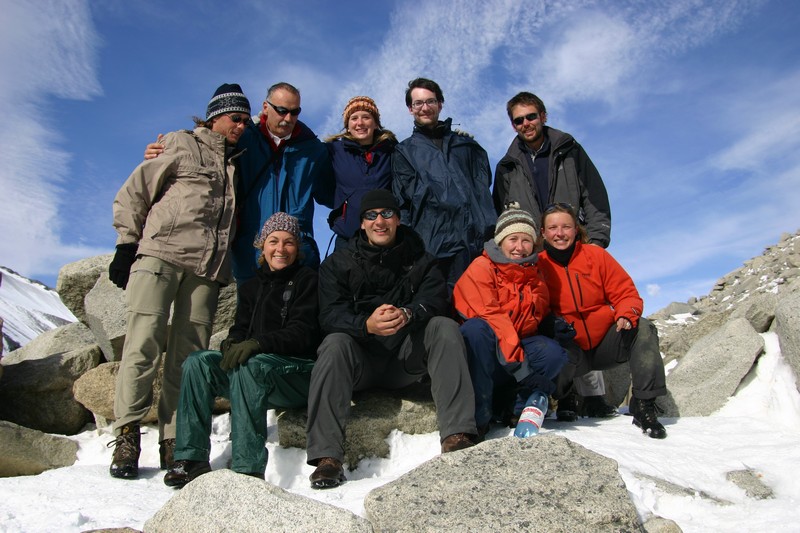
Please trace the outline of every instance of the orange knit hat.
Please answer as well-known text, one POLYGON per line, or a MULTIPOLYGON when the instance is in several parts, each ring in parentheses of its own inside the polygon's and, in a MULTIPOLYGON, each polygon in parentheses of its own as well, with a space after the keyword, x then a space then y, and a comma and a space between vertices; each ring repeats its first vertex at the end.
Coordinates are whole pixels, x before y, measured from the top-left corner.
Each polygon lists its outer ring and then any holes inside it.
POLYGON ((344 109, 343 115, 344 127, 346 130, 349 119, 352 114, 357 111, 365 111, 371 114, 375 120, 379 129, 383 128, 380 123, 380 113, 373 99, 366 96, 355 96, 349 100, 344 109))

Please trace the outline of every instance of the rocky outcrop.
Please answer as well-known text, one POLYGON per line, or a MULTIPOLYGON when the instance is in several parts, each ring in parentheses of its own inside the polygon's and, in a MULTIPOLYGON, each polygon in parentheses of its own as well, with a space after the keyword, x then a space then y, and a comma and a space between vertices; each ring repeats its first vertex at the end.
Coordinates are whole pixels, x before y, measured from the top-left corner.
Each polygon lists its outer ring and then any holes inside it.
POLYGON ((2 365, 9 365, 28 360, 40 359, 95 345, 95 339, 91 331, 83 324, 79 322, 74 322, 43 333, 24 346, 5 354, 2 359, 2 365))
POLYGON ((88 258, 64 265, 59 272, 56 285, 56 290, 65 306, 81 321, 85 321, 85 314, 84 299, 87 294, 94 286, 100 276, 105 274, 106 278, 109 264, 113 258, 114 254, 107 254, 88 258))
POLYGON ((416 532, 421 531, 538 531, 561 532, 584 531, 639 531, 640 523, 623 481, 618 472, 616 463, 562 437, 542 435, 531 439, 505 438, 492 440, 462 451, 438 456, 398 479, 370 492, 364 503, 367 516, 376 531, 416 532))
POLYGON ((85 296, 85 308, 84 321, 92 332, 107 361, 120 361, 127 328, 127 305, 124 291, 110 281, 106 273, 102 273, 98 278, 95 284, 85 296))
MULTIPOLYGON (((397 429, 409 434, 420 434, 429 433, 437 430, 435 407, 430 390, 430 383, 426 381, 397 391, 381 390, 371 390, 354 394, 350 416, 346 430, 345 453, 345 462, 353 467, 364 457, 388 457, 389 446, 386 440, 392 430, 397 429)), ((279 413, 278 433, 280 446, 306 448, 306 430, 307 414, 305 409, 295 409, 279 413)))
POLYGON ((76 442, 61 436, 51 435, 38 431, 30 429, 5 421, 0 421, 0 477, 8 477, 30 475, 37 475, 49 469, 71 466, 75 463, 78 446, 76 442))
POLYGON ((725 323, 723 327, 697 341, 680 360, 679 364, 667 377, 667 387, 671 394, 677 409, 666 409, 666 416, 707 416, 721 408, 729 398, 734 395, 742 380, 749 372, 764 349, 764 341, 745 318, 736 318, 725 323))
MULTIPOLYGON (((97 426, 102 426, 115 419, 114 410, 115 384, 120 362, 111 362, 101 364, 85 373, 75 381, 73 389, 75 399, 93 413, 97 426)), ((163 370, 163 365, 159 370, 153 385, 153 401, 149 410, 142 420, 144 424, 157 422, 157 406, 160 395, 163 370)), ((227 412, 230 408, 229 400, 222 398, 217 398, 213 412, 218 413, 227 412)))
POLYGON ((144 526, 144 533, 165 533, 211 531, 228 531, 261 533, 265 531, 350 532, 372 533, 373 529, 367 521, 348 511, 293 494, 264 481, 227 470, 220 470, 201 476, 186 486, 166 503, 144 526))
POLYGON ((100 351, 96 345, 91 345, 61 354, 55 354, 39 359, 31 359, 4 366, 4 373, 0 383, 0 419, 10 421, 26 427, 50 433, 75 434, 82 430, 84 426, 92 420, 91 413, 75 400, 72 390, 74 382, 83 374, 98 365, 100 358, 100 351))
POLYGON ((800 333, 797 326, 800 315, 800 233, 783 235, 779 243, 766 249, 764 254, 747 261, 743 267, 719 279, 708 296, 681 304, 673 304, 649 317, 658 326, 661 348, 665 363, 671 368, 667 383, 672 397, 660 402, 671 416, 706 415, 718 409, 752 370, 764 347, 760 334, 771 331, 777 334, 784 357, 796 375, 800 375, 800 333))

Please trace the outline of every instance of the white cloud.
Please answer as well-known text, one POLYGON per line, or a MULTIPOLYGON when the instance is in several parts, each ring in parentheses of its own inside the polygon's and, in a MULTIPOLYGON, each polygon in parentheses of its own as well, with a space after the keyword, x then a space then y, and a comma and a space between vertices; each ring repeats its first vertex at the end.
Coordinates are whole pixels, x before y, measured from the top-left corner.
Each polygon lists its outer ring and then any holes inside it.
POLYGON ((658 296, 661 290, 661 287, 657 284, 647 284, 646 289, 646 291, 648 295, 653 297, 658 296))
POLYGON ((98 95, 100 90, 94 71, 95 49, 98 40, 90 19, 88 5, 84 2, 58 2, 34 3, 5 1, 2 6, 3 14, 0 24, 0 71, 5 72, 0 82, 0 112, 6 124, 15 124, 15 128, 3 128, 0 132, 0 188, 3 192, 3 207, 0 211, 0 232, 3 242, 0 252, 0 264, 28 274, 52 274, 67 261, 94 254, 92 249, 62 245, 59 236, 62 221, 58 217, 60 184, 68 173, 69 156, 58 147, 57 125, 48 120, 48 97, 85 99, 98 95))

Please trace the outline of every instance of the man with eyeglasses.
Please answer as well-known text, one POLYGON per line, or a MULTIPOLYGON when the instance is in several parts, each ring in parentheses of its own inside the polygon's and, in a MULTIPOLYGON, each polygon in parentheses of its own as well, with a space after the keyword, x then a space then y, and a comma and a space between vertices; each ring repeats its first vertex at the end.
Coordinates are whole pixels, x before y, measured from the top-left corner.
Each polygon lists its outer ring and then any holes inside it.
POLYGON ((415 122, 412 135, 398 144, 392 160, 393 172, 393 191, 400 202, 402 222, 416 231, 422 238, 427 248, 438 260, 440 269, 451 293, 455 283, 473 259, 482 252, 484 242, 492 237, 496 218, 490 193, 491 170, 486 152, 471 136, 451 130, 452 119, 438 120, 445 99, 437 82, 422 77, 409 82, 405 95, 406 105, 415 122))
MULTIPOLYGON (((237 235, 232 246, 233 272, 239 286, 256 275, 258 251, 252 246, 252 235, 256 235, 270 215, 280 211, 296 217, 300 224, 302 242, 301 249, 301 263, 314 268, 318 268, 320 256, 313 234, 314 200, 323 205, 332 206, 334 186, 328 150, 312 130, 298 118, 301 112, 301 97, 298 89, 286 82, 280 82, 270 87, 258 115, 249 120, 239 143, 244 152, 239 160, 241 177, 237 193, 238 219, 237 235)), ((160 152, 159 145, 155 143, 147 146, 145 158, 156 157, 160 152)))
POLYGON ((396 199, 389 190, 378 189, 364 194, 360 206, 361 231, 342 248, 337 249, 321 264, 319 278, 320 325, 327 335, 318 349, 318 359, 312 372, 308 403, 307 463, 317 467, 310 477, 312 488, 323 489, 337 486, 345 481, 343 465, 345 428, 353 392, 376 387, 396 389, 411 385, 429 374, 438 420, 442 452, 446 453, 472 446, 476 432, 474 398, 465 352, 465 346, 457 324, 447 316, 449 312, 448 294, 441 274, 419 235, 401 223, 396 199))
MULTIPOLYGON (((529 92, 520 92, 508 101, 506 108, 511 124, 517 135, 496 167, 493 196, 497 213, 514 204, 532 214, 535 220, 540 220, 548 205, 559 203, 568 204, 576 210, 581 224, 585 227, 591 243, 605 248, 610 244, 611 214, 607 192, 601 176, 581 145, 568 133, 546 126, 547 116, 545 105, 539 97, 529 92)), ((616 409, 604 401, 605 388, 601 371, 594 371, 576 380, 578 390, 584 398, 584 412, 590 416, 606 417, 616 415, 616 409)), ((559 402, 558 416, 560 420, 570 421, 577 419, 577 398, 571 396, 559 402)))
POLYGON ((122 185, 113 202, 113 224, 118 234, 115 256, 109 266, 109 279, 125 291, 129 310, 126 336, 117 380, 114 406, 116 439, 110 471, 111 476, 124 479, 137 479, 140 450, 140 423, 152 405, 152 388, 162 354, 165 350, 162 387, 158 407, 161 469, 171 467, 176 431, 176 414, 181 377, 181 365, 190 352, 208 347, 220 287, 231 281, 231 264, 229 252, 235 229, 236 188, 238 177, 236 161, 242 152, 236 148, 250 116, 250 104, 238 84, 222 84, 209 102, 205 119, 195 118, 196 129, 172 132, 163 137, 164 155, 142 162, 122 185), (168 328, 171 306, 174 311, 168 328))

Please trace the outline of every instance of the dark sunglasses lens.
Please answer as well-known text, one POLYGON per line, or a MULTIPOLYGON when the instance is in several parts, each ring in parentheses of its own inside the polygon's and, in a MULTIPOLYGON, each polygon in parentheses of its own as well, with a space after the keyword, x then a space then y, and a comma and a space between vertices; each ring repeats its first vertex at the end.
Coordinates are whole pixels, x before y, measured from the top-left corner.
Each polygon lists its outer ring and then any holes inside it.
POLYGON ((538 113, 531 113, 524 116, 514 118, 513 123, 518 126, 523 124, 525 120, 532 121, 536 119, 538 117, 538 113))
POLYGON ((245 121, 246 119, 244 116, 240 115, 228 115, 231 120, 231 121, 237 124, 245 121))
POLYGON ((365 213, 364 214, 362 218, 363 218, 367 220, 372 221, 376 220, 378 216, 378 213, 373 211, 369 211, 365 213))
POLYGON ((380 215, 385 219, 389 219, 393 217, 394 215, 394 210, 392 209, 386 209, 382 211, 381 210, 380 215))

